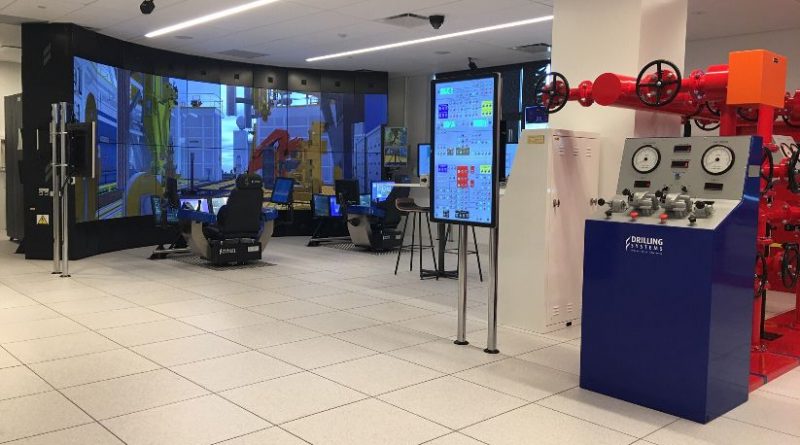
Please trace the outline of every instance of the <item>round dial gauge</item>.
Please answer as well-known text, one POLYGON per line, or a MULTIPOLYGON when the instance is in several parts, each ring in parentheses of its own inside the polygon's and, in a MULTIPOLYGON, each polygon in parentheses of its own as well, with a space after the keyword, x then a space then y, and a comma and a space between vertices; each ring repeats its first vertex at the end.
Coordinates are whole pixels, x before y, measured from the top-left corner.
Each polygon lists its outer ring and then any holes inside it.
POLYGON ((632 159, 632 164, 635 171, 641 174, 645 174, 650 173, 657 168, 661 160, 661 155, 657 148, 650 145, 645 145, 638 148, 634 153, 632 159))
POLYGON ((728 147, 721 145, 715 145, 708 148, 705 152, 702 159, 702 167, 708 174, 715 175, 720 175, 729 171, 734 164, 735 158, 734 152, 728 147))

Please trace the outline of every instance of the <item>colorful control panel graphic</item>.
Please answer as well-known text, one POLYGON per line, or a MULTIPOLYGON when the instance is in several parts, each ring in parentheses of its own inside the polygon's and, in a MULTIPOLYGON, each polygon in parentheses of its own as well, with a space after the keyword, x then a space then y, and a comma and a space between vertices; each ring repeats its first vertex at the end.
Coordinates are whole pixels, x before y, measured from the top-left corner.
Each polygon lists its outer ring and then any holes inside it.
POLYGON ((450 220, 458 223, 486 225, 493 223, 493 204, 495 187, 493 181, 494 145, 495 78, 478 78, 466 80, 438 83, 435 92, 436 114, 434 118, 434 136, 433 163, 435 167, 433 186, 433 207, 434 217, 440 220, 450 220))

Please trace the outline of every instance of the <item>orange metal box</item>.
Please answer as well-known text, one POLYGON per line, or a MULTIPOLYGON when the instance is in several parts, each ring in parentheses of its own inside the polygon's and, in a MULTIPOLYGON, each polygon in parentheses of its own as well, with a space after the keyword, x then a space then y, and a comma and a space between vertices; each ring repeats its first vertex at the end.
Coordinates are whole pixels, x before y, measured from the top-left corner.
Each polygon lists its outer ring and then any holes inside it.
POLYGON ((727 98, 727 105, 743 105, 764 104, 778 108, 783 107, 785 94, 787 71, 787 60, 784 56, 765 50, 732 51, 729 56, 729 76, 727 98))

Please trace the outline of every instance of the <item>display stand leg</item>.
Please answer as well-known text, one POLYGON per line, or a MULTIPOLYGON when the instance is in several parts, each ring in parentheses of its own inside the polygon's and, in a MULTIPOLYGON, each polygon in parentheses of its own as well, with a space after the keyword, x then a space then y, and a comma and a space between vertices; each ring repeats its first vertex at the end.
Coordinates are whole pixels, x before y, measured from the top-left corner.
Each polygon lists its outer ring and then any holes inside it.
POLYGON ((59 156, 57 140, 57 124, 59 115, 58 110, 58 104, 51 104, 50 140, 52 149, 51 160, 51 172, 52 182, 51 191, 53 199, 52 220, 53 236, 54 240, 53 245, 53 269, 52 274, 61 274, 61 261, 60 257, 61 249, 61 238, 60 219, 61 215, 60 206, 61 201, 60 192, 61 188, 58 161, 59 156))
POLYGON ((498 354, 497 343, 497 314, 498 292, 498 258, 499 230, 497 227, 490 230, 490 271, 488 297, 488 325, 487 346, 484 352, 491 354, 498 354))
POLYGON ((459 238, 458 261, 459 268, 458 281, 458 325, 457 338, 454 343, 457 345, 465 345, 470 344, 466 340, 466 320, 467 290, 467 242, 468 238, 467 225, 459 225, 459 238))

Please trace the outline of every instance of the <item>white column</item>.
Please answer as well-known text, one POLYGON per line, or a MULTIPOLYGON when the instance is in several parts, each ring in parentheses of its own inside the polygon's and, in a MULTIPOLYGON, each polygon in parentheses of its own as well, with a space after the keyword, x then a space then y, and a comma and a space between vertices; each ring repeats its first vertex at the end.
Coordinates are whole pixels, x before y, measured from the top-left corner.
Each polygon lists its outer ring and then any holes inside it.
MULTIPOLYGON (((552 69, 565 75, 573 88, 586 79, 593 81, 601 74, 607 72, 636 76, 641 68, 650 61, 658 58, 670 60, 683 70, 685 47, 687 0, 555 0, 552 51, 552 69)), ((680 118, 655 116, 651 113, 603 107, 596 105, 586 109, 575 102, 569 104, 560 112, 551 116, 550 127, 600 133, 602 138, 600 172, 600 195, 607 198, 614 194, 625 137, 642 136, 677 136, 681 134, 680 118)))

